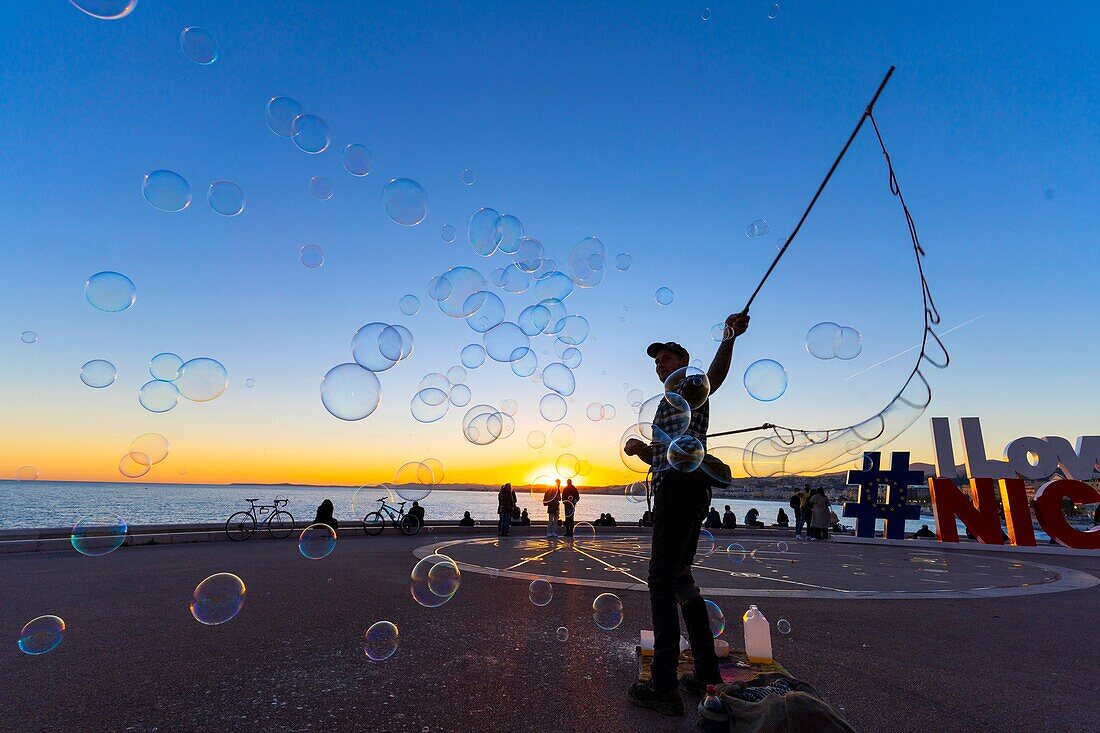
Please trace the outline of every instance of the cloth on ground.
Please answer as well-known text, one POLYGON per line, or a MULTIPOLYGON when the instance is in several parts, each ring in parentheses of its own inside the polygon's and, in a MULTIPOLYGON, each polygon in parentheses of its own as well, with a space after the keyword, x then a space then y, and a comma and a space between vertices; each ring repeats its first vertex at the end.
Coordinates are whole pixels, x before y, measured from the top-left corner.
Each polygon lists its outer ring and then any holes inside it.
POLYGON ((751 679, 720 686, 719 693, 729 713, 732 733, 856 733, 836 710, 826 703, 816 689, 801 680, 777 672, 760 674, 751 679))

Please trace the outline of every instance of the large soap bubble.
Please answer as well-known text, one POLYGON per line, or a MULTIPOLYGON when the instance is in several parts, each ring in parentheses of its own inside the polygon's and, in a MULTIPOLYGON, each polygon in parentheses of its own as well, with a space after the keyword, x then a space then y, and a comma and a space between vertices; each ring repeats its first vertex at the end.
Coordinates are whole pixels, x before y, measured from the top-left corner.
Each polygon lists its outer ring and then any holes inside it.
POLYGON ((519 241, 525 231, 522 223, 516 216, 509 214, 502 214, 497 221, 494 232, 494 240, 499 252, 510 255, 515 253, 519 245, 519 241))
POLYGON ((766 402, 774 401, 783 395, 787 387, 787 375, 785 370, 779 362, 769 359, 760 359, 749 365, 744 374, 743 383, 746 390, 750 396, 759 401, 766 402))
POLYGON ((456 563, 449 557, 436 553, 427 556, 417 562, 411 574, 410 591, 413 598, 419 605, 429 608, 439 607, 451 600, 457 591, 461 581, 461 573, 456 563))
POLYGON ((623 603, 614 593, 602 593, 594 600, 592 605, 594 621, 599 628, 606 631, 610 631, 619 627, 623 620, 623 603))
POLYGON ((549 324, 551 317, 551 312, 545 305, 537 304, 525 308, 520 314, 517 319, 517 323, 523 332, 529 336, 534 336, 542 333, 549 324))
POLYGON ((596 286, 601 282, 604 274, 606 254, 604 245, 598 238, 589 236, 580 241, 571 248, 567 261, 567 265, 570 276, 575 284, 580 287, 587 288, 596 286))
POLYGON ((557 422, 565 418, 568 408, 566 401, 558 393, 548 393, 541 398, 539 406, 540 413, 544 419, 550 422, 557 422))
POLYGON ((537 369, 538 365, 538 359, 533 349, 524 347, 512 352, 510 367, 515 375, 521 377, 529 377, 533 375, 537 369))
POLYGON ((199 357, 183 363, 179 370, 179 375, 175 383, 181 395, 188 400, 195 402, 206 402, 215 399, 224 393, 228 385, 228 373, 224 366, 216 360, 205 357, 199 357))
POLYGON ((231 573, 218 573, 208 577, 198 584, 193 593, 190 609, 192 616, 201 623, 207 625, 218 625, 230 621, 242 610, 246 594, 246 587, 242 579, 231 573))
POLYGON ((130 451, 143 454, 148 458, 151 465, 159 463, 167 457, 170 447, 169 441, 163 435, 156 433, 146 433, 139 436, 132 441, 130 447, 130 451))
POLYGON ((179 370, 183 363, 182 358, 175 354, 170 352, 161 352, 154 356, 150 361, 149 372, 152 377, 157 380, 170 381, 174 382, 179 376, 179 370))
POLYGON ((289 97, 279 96, 271 98, 267 104, 265 113, 267 124, 270 130, 278 136, 290 138, 294 136, 294 120, 303 114, 304 110, 298 101, 289 97))
POLYGON ((49 653, 58 647, 63 640, 66 627, 64 620, 54 615, 43 615, 30 620, 21 630, 16 644, 22 653, 29 655, 39 655, 49 653))
POLYGON ((363 325, 354 335, 351 343, 353 359, 362 367, 376 373, 384 371, 396 364, 400 355, 400 334, 388 324, 380 322, 374 322, 363 325))
POLYGON ((420 461, 411 461, 400 466, 395 472, 391 487, 399 496, 407 501, 421 501, 431 494, 432 488, 436 483, 434 471, 428 463, 420 461))
POLYGON ((555 331, 560 342, 567 345, 578 345, 584 342, 587 338, 589 334, 590 328, 589 322, 583 316, 577 315, 568 315, 558 321, 555 331))
POLYGON ((562 448, 569 447, 574 442, 575 436, 575 430, 571 425, 564 423, 560 423, 551 430, 551 438, 555 445, 562 448))
MULTIPOLYGON (((681 397, 692 411, 699 408, 709 399, 710 389, 710 383, 707 374, 697 367, 687 366, 676 370, 664 381, 665 394, 675 394, 681 397)), ((672 404, 678 404, 677 400, 672 404)))
POLYGON ((138 0, 69 0, 72 5, 86 14, 95 18, 103 20, 117 20, 128 16, 136 7, 138 0))
POLYGON ((152 380, 144 384, 139 391, 139 402, 143 408, 151 412, 158 413, 166 412, 176 407, 181 397, 177 387, 173 382, 165 380, 152 380))
POLYGON ((117 549, 124 543, 128 529, 127 523, 120 517, 110 512, 97 512, 84 517, 74 526, 70 536, 71 545, 80 554, 90 557, 96 557, 106 555, 117 549))
POLYGON ((180 47, 185 56, 192 61, 201 65, 211 65, 218 59, 218 50, 216 40, 210 32, 200 27, 191 26, 182 29, 179 39, 180 47))
POLYGON ((460 360, 464 367, 471 369, 479 368, 484 362, 486 357, 485 348, 479 344, 469 344, 461 350, 460 356, 460 360))
POLYGON ((535 605, 541 607, 548 605, 552 601, 553 595, 553 587, 551 583, 544 579, 540 578, 531 582, 528 591, 530 601, 535 605))
POLYGON ((687 400, 678 393, 674 392, 666 392, 650 398, 639 406, 637 414, 640 422, 657 422, 656 417, 658 413, 662 416, 661 423, 664 434, 670 438, 674 438, 685 433, 690 425, 692 412, 687 400))
POLYGON ((646 446, 650 446, 655 455, 666 450, 671 440, 661 429, 648 422, 639 422, 626 430, 620 438, 619 447, 620 457, 624 465, 629 469, 635 472, 645 474, 649 472, 651 465, 639 456, 628 454, 625 447, 633 441, 638 441, 646 446))
POLYGON ((324 176, 315 176, 311 178, 309 187, 311 195, 315 198, 322 201, 331 199, 333 195, 333 185, 330 179, 324 176))
POLYGON ((137 452, 128 452, 122 456, 119 462, 118 467, 121 474, 129 478, 138 478, 148 473, 151 468, 151 462, 145 454, 137 452))
POLYGON ((708 529, 701 529, 698 536, 696 553, 705 558, 709 557, 715 552, 716 546, 713 534, 708 529))
POLYGON ((696 470, 702 463, 706 455, 706 451, 699 440, 692 435, 684 434, 673 439, 669 445, 666 454, 667 461, 674 469, 686 473, 696 470))
POLYGON ((513 257, 515 266, 525 273, 534 273, 542 265, 545 255, 542 243, 538 240, 529 236, 520 237, 513 257))
POLYGON ((360 420, 372 414, 380 402, 381 383, 375 374, 355 363, 345 363, 332 368, 322 380, 320 388, 321 400, 327 411, 339 419, 350 421, 360 420))
POLYGON ((132 280, 123 274, 111 271, 104 271, 92 275, 85 283, 84 291, 87 301, 98 310, 106 312, 121 312, 132 306, 136 301, 136 288, 132 280))
POLYGON ((469 296, 462 310, 471 312, 466 318, 466 322, 475 332, 485 333, 503 322, 505 317, 505 307, 498 295, 488 291, 479 291, 469 296))
POLYGON ((440 310, 446 315, 453 318, 466 318, 480 308, 484 301, 470 297, 480 292, 486 291, 486 281, 480 272, 471 268, 459 266, 450 269, 429 285, 429 296, 438 303, 440 310))
POLYGON ((345 147, 343 164, 345 169, 354 176, 361 177, 368 175, 371 171, 373 166, 373 162, 371 150, 365 146, 360 144, 350 144, 345 147))
POLYGON ((831 322, 821 322, 810 328, 806 335, 805 346, 808 353, 815 358, 826 360, 835 358, 840 328, 838 324, 831 322))
POLYGON ((510 362, 523 355, 520 350, 530 347, 530 339, 519 326, 511 322, 504 322, 495 326, 483 335, 484 348, 488 356, 495 361, 502 362, 510 362))
POLYGON ((532 279, 531 275, 523 270, 516 264, 512 263, 503 268, 497 285, 506 292, 513 294, 519 294, 527 291, 530 287, 532 279))
POLYGON ((856 329, 846 326, 840 328, 836 349, 836 358, 843 360, 851 360, 858 356, 862 350, 862 335, 856 329))
POLYGON ((80 378, 83 383, 90 387, 99 389, 107 387, 114 383, 117 376, 117 371, 115 367, 111 362, 101 359, 97 359, 86 362, 81 368, 80 378))
POLYGON ((448 399, 450 391, 433 387, 429 387, 418 391, 412 398, 410 404, 410 414, 419 422, 427 424, 436 422, 445 416, 449 408, 448 399))
POLYGON ((726 620, 724 614, 719 606, 707 598, 706 603, 709 625, 713 637, 717 638, 724 633, 726 625, 726 620))
POLYGON ((335 549, 337 537, 336 531, 327 524, 316 523, 304 528, 299 537, 298 548, 301 555, 306 559, 315 560, 323 559, 331 554, 335 549))
POLYGON ((551 298, 563 301, 574 291, 574 282, 562 272, 556 271, 551 271, 541 275, 536 278, 533 291, 536 298, 540 300, 551 298))
POLYGON ((142 193, 147 202, 156 209, 167 212, 177 212, 186 209, 191 202, 192 194, 188 182, 180 175, 172 171, 164 169, 149 171, 144 177, 142 185, 142 193))
POLYGON ((331 142, 331 132, 326 122, 318 116, 307 114, 302 114, 295 118, 292 124, 292 139, 296 147, 309 154, 319 154, 325 151, 331 142))
POLYGON ((568 396, 574 393, 576 386, 575 378, 572 371, 563 364, 559 362, 548 364, 542 371, 542 379, 544 386, 563 396, 568 396))
POLYGON ((219 180, 211 184, 208 190, 208 203, 215 212, 223 216, 232 217, 241 213, 245 206, 245 199, 244 192, 238 184, 227 180, 219 180))
POLYGON ((501 438, 508 437, 514 429, 514 422, 511 417, 486 404, 479 404, 469 409, 463 419, 463 434, 467 441, 476 445, 487 445, 501 438))
POLYGON ((363 645, 364 654, 373 661, 384 661, 393 656, 397 649, 399 641, 399 631, 397 625, 389 621, 378 621, 371 625, 365 633, 363 645))
POLYGON ((395 223, 405 226, 415 226, 424 220, 428 213, 428 198, 426 192, 420 184, 413 180, 405 178, 396 178, 389 181, 383 189, 382 194, 383 207, 386 214, 395 223))
POLYGON ((493 254, 497 247, 496 231, 500 217, 499 212, 490 208, 481 208, 471 214, 467 226, 468 240, 474 252, 480 256, 487 257, 493 254))

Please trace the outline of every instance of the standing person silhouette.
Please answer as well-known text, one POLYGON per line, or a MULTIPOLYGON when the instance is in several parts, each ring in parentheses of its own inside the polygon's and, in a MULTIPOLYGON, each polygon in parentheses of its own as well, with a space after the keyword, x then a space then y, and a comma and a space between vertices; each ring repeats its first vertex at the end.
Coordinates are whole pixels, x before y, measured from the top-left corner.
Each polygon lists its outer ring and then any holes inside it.
POLYGON ((543 503, 547 508, 548 517, 547 534, 547 538, 558 538, 558 527, 559 511, 561 496, 561 480, 557 479, 554 486, 544 494, 543 503))
POLYGON ((568 479, 565 487, 562 492, 562 496, 565 514, 565 536, 572 537, 574 528, 576 507, 580 500, 579 490, 574 485, 571 479, 568 479))
MULTIPOLYGON (((650 594, 654 639, 654 652, 650 681, 633 683, 628 690, 628 697, 633 703, 667 715, 683 715, 684 705, 679 690, 701 695, 708 684, 721 682, 706 606, 691 572, 701 526, 710 504, 710 479, 701 469, 686 473, 672 467, 666 458, 667 442, 647 444, 637 439, 630 439, 623 451, 650 464, 654 489, 653 528, 648 583, 650 594), (677 678, 680 630, 678 608, 686 626, 694 662, 694 672, 677 678)), ((748 328, 748 314, 733 314, 726 319, 724 337, 707 372, 711 396, 721 387, 728 375, 735 340, 748 328)), ((654 361, 657 377, 664 383, 675 371, 689 365, 689 351, 675 342, 655 342, 648 347, 647 353, 654 361)), ((692 411, 686 434, 695 437, 705 448, 709 417, 709 399, 692 411)), ((670 424, 679 417, 669 400, 662 400, 653 418, 654 434, 674 432, 670 424)))

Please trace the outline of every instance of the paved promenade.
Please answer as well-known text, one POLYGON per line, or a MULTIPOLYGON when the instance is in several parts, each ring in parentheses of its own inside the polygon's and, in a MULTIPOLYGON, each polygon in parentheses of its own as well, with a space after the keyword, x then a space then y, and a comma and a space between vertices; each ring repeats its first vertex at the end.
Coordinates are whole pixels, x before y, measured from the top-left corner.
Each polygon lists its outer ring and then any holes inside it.
MULTIPOLYGON (((649 626, 648 599, 642 588, 648 539, 626 529, 599 534, 594 542, 549 544, 536 533, 499 542, 486 534, 365 537, 356 530, 342 534, 331 557, 306 561, 292 539, 125 547, 103 558, 85 558, 70 550, 0 554, 0 625, 9 639, 0 646, 0 730, 101 731, 233 730, 496 731, 692 731, 693 716, 671 720, 637 709, 625 701, 624 690, 636 674, 634 647, 639 627, 649 626), (463 567, 461 588, 449 603, 435 610, 418 606, 408 594, 409 573, 417 558, 441 543, 463 567), (237 573, 249 586, 243 611, 227 624, 210 628, 193 621, 187 607, 193 587, 207 575, 225 571, 237 573), (13 643, 23 623, 46 612, 63 617, 69 627, 61 647, 42 657, 25 657, 13 643), (361 654, 361 637, 371 622, 386 619, 400 626, 401 645, 392 659, 375 664, 361 654), (626 620, 616 631, 601 631, 591 620, 591 601, 605 589, 620 595, 626 620), (538 608, 528 600, 527 585, 537 575, 555 583, 552 603, 538 608), (571 632, 565 643, 554 638, 559 625, 571 632)), ((714 555, 701 559, 697 577, 727 614, 730 643, 740 646, 739 613, 752 601, 772 620, 789 619, 790 635, 773 634, 777 657, 793 674, 817 686, 859 731, 997 731, 1086 730, 1094 726, 1100 637, 1094 632, 1100 601, 1100 557, 949 550, 923 543, 902 547, 790 542, 785 553, 773 538, 742 533, 718 538, 714 555), (732 541, 745 545, 745 559, 725 551, 732 541)))

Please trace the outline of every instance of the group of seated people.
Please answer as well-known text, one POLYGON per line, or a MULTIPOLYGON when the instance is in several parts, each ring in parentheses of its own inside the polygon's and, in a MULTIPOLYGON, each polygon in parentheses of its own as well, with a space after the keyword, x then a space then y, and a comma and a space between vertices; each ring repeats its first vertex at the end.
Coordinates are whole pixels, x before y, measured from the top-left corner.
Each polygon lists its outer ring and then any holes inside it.
POLYGON ((599 518, 592 522, 592 526, 617 526, 617 523, 614 517, 609 513, 601 513, 599 518))
MULTIPOLYGON (((716 508, 711 507, 704 522, 704 527, 708 529, 737 529, 737 521, 730 505, 725 505, 723 514, 719 514, 716 508)), ((765 527, 765 523, 759 519, 760 511, 754 507, 745 512, 744 525, 748 527, 765 527)), ((789 527, 789 517, 781 507, 778 511, 774 527, 789 527)))
MULTIPOLYGON (((517 507, 513 513, 513 522, 521 526, 530 526, 531 522, 527 509, 519 510, 517 507)), ((465 527, 470 527, 475 526, 475 521, 472 517, 470 511, 465 511, 463 517, 458 521, 458 526, 465 527)))

